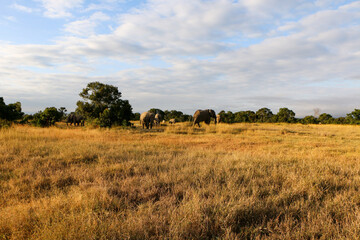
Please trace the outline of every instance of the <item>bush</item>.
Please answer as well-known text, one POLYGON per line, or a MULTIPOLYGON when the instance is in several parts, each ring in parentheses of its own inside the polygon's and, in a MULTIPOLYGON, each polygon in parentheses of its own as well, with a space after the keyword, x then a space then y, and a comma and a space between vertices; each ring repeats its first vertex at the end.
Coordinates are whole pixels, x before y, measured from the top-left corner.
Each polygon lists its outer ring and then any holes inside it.
POLYGON ((12 124, 12 122, 4 119, 0 119, 0 128, 9 128, 12 124))
POLYGON ((32 120, 33 125, 40 127, 47 127, 55 125, 55 122, 61 121, 61 120, 63 117, 63 113, 62 111, 57 109, 54 107, 48 107, 50 108, 46 108, 43 112, 41 111, 33 115, 33 122, 32 120))
POLYGON ((313 116, 308 116, 304 117, 302 120, 301 118, 301 123, 304 124, 317 124, 318 122, 318 120, 313 116))

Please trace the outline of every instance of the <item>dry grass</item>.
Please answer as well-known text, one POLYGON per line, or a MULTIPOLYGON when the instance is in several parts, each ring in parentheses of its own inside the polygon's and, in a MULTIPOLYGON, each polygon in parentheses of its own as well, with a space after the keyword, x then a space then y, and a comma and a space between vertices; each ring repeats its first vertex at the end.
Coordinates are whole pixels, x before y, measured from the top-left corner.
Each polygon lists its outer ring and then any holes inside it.
POLYGON ((0 239, 208 239, 212 238, 225 239, 360 239, 360 147, 360 127, 354 126, 263 124, 244 124, 205 126, 201 129, 195 129, 184 123, 146 131, 137 128, 129 130, 117 129, 112 130, 51 128, 46 129, 18 126, 0 131, 0 239))

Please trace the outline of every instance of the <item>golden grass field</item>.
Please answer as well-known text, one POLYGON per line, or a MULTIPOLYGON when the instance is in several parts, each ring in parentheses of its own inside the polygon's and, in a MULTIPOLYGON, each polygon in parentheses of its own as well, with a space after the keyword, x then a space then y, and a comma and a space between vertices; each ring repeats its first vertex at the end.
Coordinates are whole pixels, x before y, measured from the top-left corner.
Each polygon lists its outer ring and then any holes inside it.
POLYGON ((84 128, 67 128, 63 126, 44 128, 17 126, 0 130, 0 239, 360 239, 360 126, 277 124, 224 124, 205 126, 196 130, 185 123, 148 130, 119 128, 107 130, 84 128))

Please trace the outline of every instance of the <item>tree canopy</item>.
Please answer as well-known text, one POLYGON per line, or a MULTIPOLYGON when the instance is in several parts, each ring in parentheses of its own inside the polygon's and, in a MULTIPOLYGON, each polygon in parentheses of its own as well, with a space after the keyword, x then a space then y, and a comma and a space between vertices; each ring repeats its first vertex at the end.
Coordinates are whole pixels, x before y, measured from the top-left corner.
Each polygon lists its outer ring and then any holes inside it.
POLYGON ((58 109, 55 107, 49 107, 43 111, 39 111, 39 112, 34 114, 32 124, 36 126, 42 127, 46 127, 50 126, 55 125, 55 122, 59 122, 60 121, 64 118, 66 109, 63 107, 62 107, 58 109))
POLYGON ((329 124, 333 122, 334 121, 334 117, 333 119, 332 115, 325 113, 323 113, 319 116, 318 121, 322 124, 329 124))
POLYGON ((271 122, 271 117, 272 119, 273 114, 271 110, 267 108, 263 108, 259 109, 256 113, 256 118, 258 122, 271 122))
POLYGON ((280 108, 278 113, 276 114, 277 122, 286 122, 290 123, 295 122, 295 113, 291 110, 287 108, 280 108))
POLYGON ((3 97, 0 97, 0 119, 9 120, 7 121, 12 121, 16 120, 21 119, 24 114, 22 111, 21 107, 21 103, 19 102, 14 103, 10 104, 5 104, 3 97))
POLYGON ((160 109, 157 108, 153 108, 148 111, 155 114, 161 114, 162 118, 163 117, 165 116, 165 112, 160 109))
POLYGON ((118 87, 98 82, 91 82, 82 91, 79 95, 83 98, 83 101, 78 101, 76 111, 84 115, 86 118, 94 120, 99 122, 100 126, 105 127, 110 127, 113 125, 130 125, 129 120, 133 117, 132 108, 128 100, 121 100, 122 93, 118 89, 118 87))

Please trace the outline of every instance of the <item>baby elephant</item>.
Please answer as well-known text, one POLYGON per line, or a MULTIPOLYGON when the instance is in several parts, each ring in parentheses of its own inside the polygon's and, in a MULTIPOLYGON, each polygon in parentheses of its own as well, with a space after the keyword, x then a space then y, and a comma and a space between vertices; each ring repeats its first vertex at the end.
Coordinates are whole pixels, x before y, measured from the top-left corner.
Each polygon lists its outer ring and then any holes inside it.
POLYGON ((169 122, 169 124, 175 124, 176 123, 176 119, 172 118, 174 119, 170 119, 169 122))
POLYGON ((156 126, 160 126, 160 124, 162 120, 162 115, 160 114, 156 114, 154 120, 155 127, 156 126))

